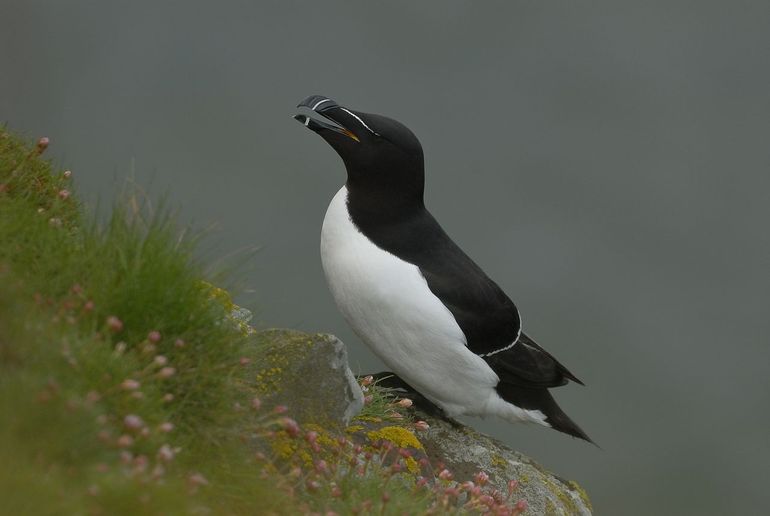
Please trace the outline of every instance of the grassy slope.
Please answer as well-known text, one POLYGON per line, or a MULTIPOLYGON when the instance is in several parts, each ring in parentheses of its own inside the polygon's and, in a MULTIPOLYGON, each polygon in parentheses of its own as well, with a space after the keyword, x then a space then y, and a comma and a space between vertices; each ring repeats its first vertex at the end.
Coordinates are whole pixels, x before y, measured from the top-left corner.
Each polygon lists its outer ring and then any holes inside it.
POLYGON ((88 512, 127 513, 136 510, 168 514, 188 512, 197 506, 237 512, 268 506, 270 482, 262 479, 227 431, 235 417, 232 407, 240 394, 230 381, 237 368, 243 333, 226 321, 227 307, 213 296, 192 258, 193 241, 181 240, 168 213, 148 214, 130 202, 118 207, 103 228, 85 219, 73 195, 65 173, 52 173, 49 164, 38 157, 43 149, 26 146, 4 130, 0 134, 0 402, 0 485, 4 508, 14 514, 79 513, 88 512))
MULTIPOLYGON (((230 314, 232 306, 226 293, 203 281, 203 271, 193 258, 194 240, 183 238, 167 211, 144 209, 135 197, 118 202, 107 224, 98 225, 86 217, 73 194, 68 172, 55 171, 41 157, 46 145, 30 146, 0 127, 0 454, 0 498, 6 514, 187 514, 201 511, 214 514, 319 513, 440 514, 494 510, 503 515, 520 512, 482 491, 454 484, 447 473, 415 484, 415 477, 405 473, 410 460, 403 450, 376 442, 362 447, 325 432, 303 431, 281 413, 260 413, 246 378, 243 358, 259 361, 259 349, 230 314), (254 436, 265 443, 256 449, 291 449, 294 455, 280 462, 254 451, 254 436), (468 494, 466 507, 459 510, 454 502, 464 488, 468 494)), ((374 386, 369 387, 365 417, 389 417, 400 407, 374 386)))

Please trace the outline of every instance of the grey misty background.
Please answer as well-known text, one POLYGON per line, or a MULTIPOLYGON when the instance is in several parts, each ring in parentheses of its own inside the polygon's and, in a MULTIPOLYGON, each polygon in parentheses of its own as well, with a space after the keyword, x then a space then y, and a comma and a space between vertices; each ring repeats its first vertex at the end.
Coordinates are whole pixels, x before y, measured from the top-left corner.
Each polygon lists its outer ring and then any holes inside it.
POLYGON ((353 368, 364 373, 382 368, 337 315, 323 278, 318 251, 319 228, 327 203, 345 179, 341 161, 325 143, 291 119, 295 104, 309 94, 325 94, 352 108, 391 116, 407 124, 423 142, 427 169, 427 204, 446 229, 521 307, 525 329, 588 384, 558 389, 558 400, 601 446, 601 450, 546 429, 478 420, 475 425, 587 488, 598 514, 757 514, 766 508, 770 437, 769 329, 770 253, 768 192, 770 188, 770 9, 765 2, 643 2, 400 2, 114 2, 2 0, 0 7, 0 118, 13 130, 53 139, 48 156, 74 172, 79 191, 92 201, 110 199, 127 175, 154 193, 168 192, 183 221, 218 225, 206 253, 218 257, 255 244, 262 248, 239 276, 239 303, 256 311, 258 324, 336 333, 349 345, 353 368))

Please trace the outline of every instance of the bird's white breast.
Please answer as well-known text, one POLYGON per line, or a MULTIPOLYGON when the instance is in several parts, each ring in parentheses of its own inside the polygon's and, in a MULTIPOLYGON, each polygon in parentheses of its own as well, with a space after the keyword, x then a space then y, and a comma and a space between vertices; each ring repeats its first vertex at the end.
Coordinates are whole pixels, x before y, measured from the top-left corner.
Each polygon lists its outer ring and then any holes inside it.
POLYGON ((324 219, 321 238, 321 254, 323 267, 331 292, 340 311, 357 334, 390 369, 450 414, 484 414, 488 399, 497 397, 493 390, 499 379, 483 360, 467 349, 465 336, 451 313, 430 290, 418 267, 378 247, 359 231, 351 219, 347 207, 347 191, 344 186, 334 197, 324 219))

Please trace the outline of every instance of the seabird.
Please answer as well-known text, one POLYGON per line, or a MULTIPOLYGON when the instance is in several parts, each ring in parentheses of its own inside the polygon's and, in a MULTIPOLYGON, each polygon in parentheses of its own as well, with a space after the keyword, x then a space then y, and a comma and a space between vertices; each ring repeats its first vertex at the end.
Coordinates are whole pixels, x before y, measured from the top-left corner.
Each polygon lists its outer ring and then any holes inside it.
POLYGON ((347 181, 332 199, 324 218, 321 235, 321 253, 323 269, 336 305, 354 331, 403 383, 440 408, 446 416, 496 416, 511 422, 533 422, 591 442, 587 434, 560 409, 548 389, 581 381, 523 331, 521 317, 515 304, 444 231, 424 205, 424 165, 422 145, 408 128, 391 118, 347 109, 326 96, 314 95, 299 103, 296 119, 319 135, 341 156, 347 172, 347 181))

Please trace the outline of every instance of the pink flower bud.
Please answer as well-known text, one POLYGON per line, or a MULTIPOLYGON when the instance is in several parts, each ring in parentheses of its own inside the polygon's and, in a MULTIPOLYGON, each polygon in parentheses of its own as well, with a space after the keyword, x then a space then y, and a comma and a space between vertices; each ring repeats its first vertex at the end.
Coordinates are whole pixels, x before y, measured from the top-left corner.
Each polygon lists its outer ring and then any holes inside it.
POLYGON ((287 417, 285 417, 280 419, 280 425, 283 430, 292 437, 298 436, 300 430, 299 426, 296 421, 287 417))
POLYGON ((489 478, 488 474, 482 471, 479 471, 474 477, 474 479, 478 485, 483 486, 488 482, 489 478))
POLYGON ((154 331, 150 331, 147 337, 148 340, 152 343, 158 343, 161 339, 161 335, 159 331, 153 330, 154 331))
POLYGON ((405 408, 411 407, 413 404, 412 400, 407 398, 401 398, 397 403, 398 406, 405 408))
POLYGON ((118 317, 114 316, 109 316, 106 320, 106 324, 110 330, 114 332, 118 332, 122 331, 124 325, 122 321, 118 317))
POLYGON ((412 452, 410 450, 401 448, 398 451, 399 455, 404 458, 409 458, 412 456, 412 452))
POLYGON ((70 196, 71 195, 70 191, 66 189, 63 189, 59 191, 57 195, 58 195, 59 199, 63 200, 67 200, 70 196))
POLYGON ((168 359, 164 356, 162 355, 158 355, 153 360, 156 365, 160 366, 164 366, 168 363, 168 359))
POLYGON ((418 487, 422 487, 426 485, 428 481, 428 479, 422 476, 420 476, 417 478, 416 485, 418 487))
POLYGON ((185 342, 183 339, 179 338, 177 340, 176 338, 174 345, 178 348, 182 348, 185 346, 185 342))
POLYGON ((172 367, 164 367, 159 371, 158 376, 163 379, 168 378, 172 376, 176 373, 176 369, 172 367))
POLYGON ((415 429, 419 431, 427 431, 430 427, 426 421, 420 420, 421 421, 417 421, 414 425, 415 429))
POLYGON ((273 412, 277 414, 283 414, 287 412, 288 410, 288 408, 284 405, 278 405, 274 407, 273 412))
POLYGON ((130 435, 124 434, 119 437, 117 441, 117 445, 122 448, 126 448, 131 446, 134 442, 133 438, 130 435))
POLYGON ((125 390, 135 390, 141 387, 141 383, 133 379, 125 379, 121 384, 121 388, 125 390))
POLYGON ((318 437, 318 433, 315 431, 308 431, 305 435, 305 440, 309 443, 314 443, 316 442, 318 437))
POLYGON ((373 376, 370 375, 365 377, 360 380, 361 385, 366 386, 370 385, 372 384, 374 380, 373 376))
POLYGON ((87 312, 90 312, 94 310, 95 306, 94 302, 92 300, 88 300, 83 306, 83 310, 87 312))
POLYGON ((328 466, 325 460, 318 460, 315 464, 315 470, 319 473, 324 474, 328 473, 328 466))
POLYGON ((38 154, 40 154, 46 150, 50 142, 49 138, 47 137, 40 137, 37 143, 36 149, 38 154))
POLYGON ((174 425, 170 422, 165 422, 160 425, 159 426, 159 430, 164 433, 168 433, 172 431, 174 429, 174 425))
POLYGON ((441 480, 451 480, 453 477, 452 473, 448 470, 447 469, 443 469, 438 475, 441 480))
POLYGON ((193 473, 188 478, 188 482, 193 486, 202 486, 210 484, 207 479, 203 475, 199 473, 193 473))
POLYGON ((527 510, 528 506, 527 500, 521 499, 516 504, 514 508, 514 514, 520 514, 527 510))
POLYGON ((251 405, 252 409, 256 410, 260 410, 262 403, 260 399, 256 397, 254 397, 251 401, 251 405))
POLYGON ((71 177, 72 173, 70 170, 65 170, 63 173, 63 177, 66 179, 68 179, 71 177))
POLYGON ((141 419, 138 415, 131 414, 124 417, 124 425, 128 428, 132 430, 137 430, 143 427, 145 422, 141 419))
POLYGON ((169 462, 174 459, 175 453, 168 444, 162 445, 157 454, 159 459, 163 462, 169 462))
POLYGON ((510 479, 507 484, 508 488, 508 492, 509 496, 518 488, 518 481, 514 479, 510 479))

